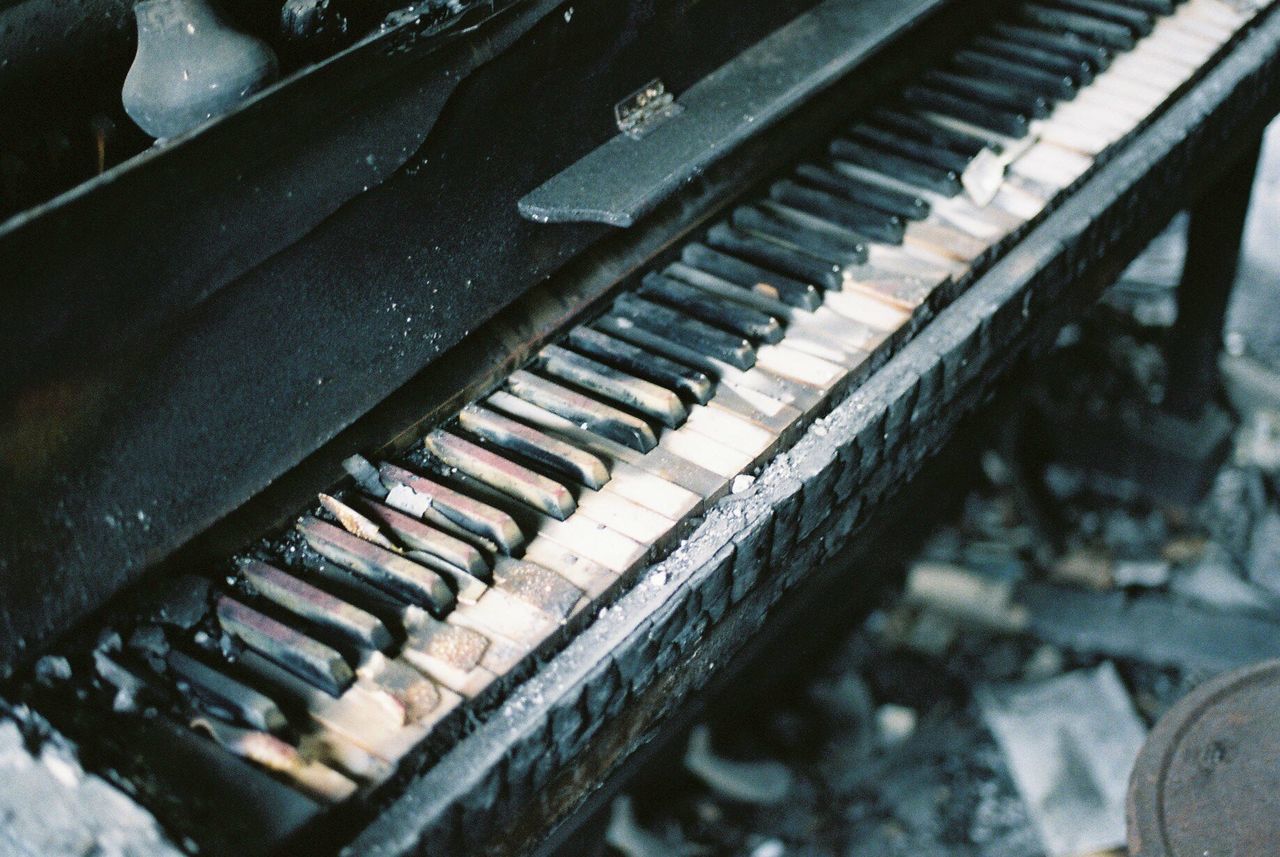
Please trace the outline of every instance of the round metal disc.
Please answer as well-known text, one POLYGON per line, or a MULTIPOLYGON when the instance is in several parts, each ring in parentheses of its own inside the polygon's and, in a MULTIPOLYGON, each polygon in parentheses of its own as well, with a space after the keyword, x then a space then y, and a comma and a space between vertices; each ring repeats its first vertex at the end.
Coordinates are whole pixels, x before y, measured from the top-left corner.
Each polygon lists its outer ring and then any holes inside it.
POLYGON ((1191 857, 1276 854, 1280 841, 1280 660, 1272 660, 1227 673, 1203 684, 1171 708, 1156 725, 1138 756, 1128 791, 1127 812, 1130 857, 1191 857))

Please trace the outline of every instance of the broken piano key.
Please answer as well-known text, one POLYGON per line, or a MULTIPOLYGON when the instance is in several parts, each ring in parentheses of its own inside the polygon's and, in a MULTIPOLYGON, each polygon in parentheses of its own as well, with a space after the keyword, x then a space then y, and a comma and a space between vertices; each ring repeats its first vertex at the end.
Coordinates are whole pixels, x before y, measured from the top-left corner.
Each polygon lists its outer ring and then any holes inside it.
POLYGON ((369 542, 316 518, 308 517, 298 522, 296 526, 313 550, 335 563, 359 574, 389 593, 426 608, 436 615, 442 615, 453 607, 455 594, 441 575, 392 551, 369 542))
POLYGON ((577 508, 573 495, 564 485, 458 436, 438 430, 425 437, 424 445, 430 453, 450 467, 468 475, 557 519, 564 520, 577 508))
POLYGON ((577 326, 568 333, 565 346, 603 362, 681 393, 696 402, 705 404, 712 396, 714 384, 705 374, 586 326, 577 326))
POLYGON ((328 646, 226 595, 219 595, 216 601, 216 615, 223 630, 244 645, 258 652, 332 695, 337 696, 354 681, 356 675, 342 655, 328 646))
POLYGON ((633 410, 670 428, 676 428, 688 416, 684 404, 674 392, 648 381, 555 345, 549 345, 539 353, 534 365, 559 380, 576 386, 633 410))
POLYGON ((388 504, 420 516, 438 513, 462 528, 490 540, 507 554, 519 551, 525 540, 516 521, 508 514, 471 498, 440 483, 385 462, 380 468, 381 477, 394 494, 399 489, 398 501, 393 502, 389 493, 388 504))
POLYGON ((240 572, 256 594, 313 623, 327 628, 360 645, 372 650, 384 650, 394 642, 388 628, 375 616, 295 576, 257 560, 246 560, 240 564, 240 572))
POLYGON ((335 770, 317 761, 304 759, 296 747, 269 733, 235 726, 212 717, 199 717, 190 723, 194 730, 205 734, 234 754, 281 775, 311 796, 333 803, 339 802, 351 796, 356 791, 356 783, 335 770))
POLYGON ((647 452, 657 446, 657 439, 651 427, 643 420, 628 413, 520 369, 507 378, 507 389, 514 395, 640 452, 647 452))

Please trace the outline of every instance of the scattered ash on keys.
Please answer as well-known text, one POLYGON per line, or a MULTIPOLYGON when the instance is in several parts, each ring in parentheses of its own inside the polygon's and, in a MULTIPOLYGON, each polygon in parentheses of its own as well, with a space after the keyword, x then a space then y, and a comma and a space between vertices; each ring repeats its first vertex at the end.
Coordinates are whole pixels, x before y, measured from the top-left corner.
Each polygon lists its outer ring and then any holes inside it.
POLYGON ((599 854, 889 857, 893 855, 1016 857, 1124 854, 1123 800, 1134 757, 1151 726, 1176 702, 1212 675, 1280 654, 1280 354, 1271 331, 1255 330, 1263 297, 1245 280, 1231 318, 1222 362, 1224 441, 1161 451, 1171 474, 1200 474, 1199 491, 1158 473, 1126 471, 1125 460, 1143 449, 1112 416, 1127 409, 1149 436, 1178 429, 1144 421, 1164 399, 1165 369, 1160 345, 1177 315, 1173 288, 1183 251, 1180 219, 1155 243, 1089 318, 1067 331, 1012 402, 996 402, 999 426, 958 515, 938 523, 881 601, 814 671, 755 705, 713 709, 675 755, 654 761, 614 804, 599 854), (1107 456, 1098 447, 1109 436, 1120 454, 1107 456))

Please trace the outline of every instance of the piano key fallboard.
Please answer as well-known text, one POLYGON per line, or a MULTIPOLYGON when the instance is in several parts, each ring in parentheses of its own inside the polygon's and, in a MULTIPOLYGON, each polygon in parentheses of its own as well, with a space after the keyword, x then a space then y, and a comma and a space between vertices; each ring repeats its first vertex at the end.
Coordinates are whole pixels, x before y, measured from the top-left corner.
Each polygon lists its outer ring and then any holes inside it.
POLYGON ((1215 0, 1047 0, 1018 4, 941 63, 858 113, 824 149, 738 204, 592 317, 571 328, 488 394, 469 404, 397 461, 349 461, 354 486, 320 500, 287 534, 271 537, 236 558, 226 578, 206 582, 209 610, 176 622, 180 608, 102 640, 94 655, 114 705, 154 710, 180 733, 211 742, 296 796, 308 818, 391 781, 401 763, 439 729, 464 730, 468 712, 479 716, 540 655, 561 644, 693 528, 698 519, 910 338, 927 316, 961 289, 1240 35, 1265 5, 1215 0))

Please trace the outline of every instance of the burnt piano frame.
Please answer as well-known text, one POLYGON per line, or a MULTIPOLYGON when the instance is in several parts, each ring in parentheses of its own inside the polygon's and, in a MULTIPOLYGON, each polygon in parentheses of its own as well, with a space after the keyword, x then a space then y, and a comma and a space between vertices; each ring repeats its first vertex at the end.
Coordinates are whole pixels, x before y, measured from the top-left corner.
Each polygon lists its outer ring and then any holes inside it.
MULTIPOLYGON (((617 622, 598 622, 584 632, 509 701, 508 708, 462 740, 357 838, 347 853, 411 854, 445 842, 460 853, 519 854, 570 818, 541 852, 571 832, 583 806, 597 806, 621 785, 608 777, 635 753, 686 726, 689 714, 672 716, 703 693, 723 665, 751 655, 755 630, 823 598, 855 598, 868 584, 849 561, 849 546, 876 526, 877 513, 949 438, 962 418, 985 401, 1004 372, 1051 346, 1061 326, 1085 310, 1176 212, 1191 206, 1194 218, 1226 225, 1221 241, 1192 265, 1229 274, 1199 283, 1214 304, 1224 304, 1239 244, 1230 231, 1242 221, 1262 129, 1280 109, 1280 17, 1271 13, 1231 53, 1082 183, 898 352, 797 442, 785 460, 769 464, 749 494, 723 500, 690 540, 652 570, 661 583, 638 587, 618 600, 617 622)), ((1184 335, 1220 342, 1222 315, 1211 316, 1183 329, 1184 335)))
MULTIPOLYGON (((750 490, 721 500, 682 545, 648 572, 645 585, 620 594, 606 616, 586 627, 420 774, 400 779, 379 803, 350 818, 348 854, 523 853, 560 842, 588 810, 621 786, 616 772, 634 753, 678 729, 707 687, 762 644, 752 631, 794 613, 816 597, 855 597, 862 583, 848 561, 848 545, 873 527, 881 510, 1009 368, 1049 346, 1061 325, 1087 307, 1175 212, 1209 198, 1218 211, 1242 212, 1241 176, 1250 176, 1262 128, 1280 109, 1280 16, 1271 9, 1216 63, 1066 196, 1061 205, 1012 239, 998 261, 919 319, 910 341, 865 375, 783 458, 768 465, 750 490)), ((350 427, 311 436, 292 456, 305 461, 265 491, 251 490, 217 513, 172 528, 167 545, 184 547, 154 574, 242 545, 248 535, 290 516, 318 486, 335 483, 339 459, 354 450, 396 449, 507 371, 611 288, 745 188, 730 177, 745 162, 762 176, 841 115, 828 97, 748 145, 690 192, 661 206, 646 223, 658 228, 613 237, 561 267, 555 278, 508 305, 475 334, 466 338, 350 427), (236 512, 210 531, 206 525, 232 508, 236 512)), ((1229 268, 1236 249, 1229 235, 1197 263, 1206 270, 1229 268)), ((64 630, 70 616, 45 613, 43 633, 31 625, 6 641, 64 630)), ((866 80, 891 79, 903 68, 897 60, 868 65, 866 80)), ((112 591, 153 563, 133 562, 110 583, 112 591)), ((102 593, 70 612, 80 615, 106 600, 102 593)), ((1187 336, 1217 337, 1212 325, 1187 336)))

